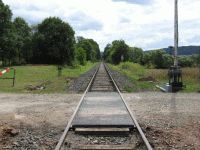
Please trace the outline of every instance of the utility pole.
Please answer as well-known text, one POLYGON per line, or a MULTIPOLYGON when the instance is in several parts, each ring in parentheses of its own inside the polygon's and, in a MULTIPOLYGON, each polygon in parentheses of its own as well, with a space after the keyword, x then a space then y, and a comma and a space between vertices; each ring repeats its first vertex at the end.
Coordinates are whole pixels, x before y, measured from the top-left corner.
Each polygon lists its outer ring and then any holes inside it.
POLYGON ((170 69, 168 73, 169 77, 169 85, 171 86, 171 90, 172 92, 176 92, 182 89, 183 88, 182 77, 182 71, 180 67, 179 65, 178 67, 178 45, 179 39, 178 22, 178 0, 174 0, 174 65, 170 67, 170 69))
POLYGON ((178 23, 178 0, 175 0, 175 3, 174 8, 175 6, 174 13, 175 11, 174 16, 174 67, 177 67, 178 65, 178 57, 177 59, 178 51, 178 46, 179 38, 178 23))

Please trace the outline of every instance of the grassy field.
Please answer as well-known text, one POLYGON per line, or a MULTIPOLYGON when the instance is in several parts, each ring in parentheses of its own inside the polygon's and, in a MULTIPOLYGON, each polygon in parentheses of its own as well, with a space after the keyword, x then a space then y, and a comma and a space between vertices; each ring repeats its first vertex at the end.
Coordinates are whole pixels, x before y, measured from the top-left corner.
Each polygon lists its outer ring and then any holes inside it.
POLYGON ((145 68, 142 66, 138 64, 134 64, 129 62, 124 62, 126 63, 121 63, 118 65, 117 66, 109 64, 109 65, 112 69, 117 71, 123 74, 129 78, 131 82, 135 85, 133 88, 127 87, 126 86, 124 90, 128 91, 129 92, 141 91, 152 90, 156 90, 154 83, 147 82, 143 81, 137 81, 141 78, 145 76, 146 72, 145 68))
MULTIPOLYGON (((184 88, 183 92, 196 92, 200 91, 200 72, 199 68, 182 68, 182 74, 183 80, 183 84, 186 85, 186 88, 184 88)), ((167 74, 168 70, 166 69, 147 69, 146 75, 151 76, 157 80, 162 84, 166 83, 167 81, 168 83, 168 78, 167 74)))
MULTIPOLYGON (((83 66, 79 66, 74 68, 70 67, 65 67, 62 72, 62 76, 58 77, 58 75, 57 66, 49 65, 36 65, 18 66, 14 67, 16 70, 16 78, 15 87, 12 87, 12 80, 4 80, 0 79, 0 92, 4 92, 23 93, 63 93, 67 91, 67 86, 68 88, 70 79, 75 78, 86 72, 96 65, 96 63, 92 63, 88 62, 87 65, 83 66), (45 90, 30 90, 30 88, 35 87, 37 86, 45 86, 45 90)), ((6 74, 1 77, 0 78, 11 77, 13 76, 13 70, 12 70, 7 74, 6 74)))
MULTIPOLYGON (((168 69, 147 69, 140 65, 127 62, 126 63, 122 63, 116 66, 112 65, 110 65, 111 68, 118 71, 127 76, 130 78, 131 82, 136 85, 133 89, 125 89, 130 92, 135 91, 143 91, 148 90, 152 91, 156 90, 155 85, 157 84, 162 85, 168 82, 168 77, 167 75, 168 69), (141 81, 137 81, 140 79, 145 78, 147 77, 151 77, 157 81, 155 82, 141 81)), ((200 91, 200 73, 199 68, 182 68, 183 74, 183 82, 186 86, 182 92, 196 92, 200 91)))

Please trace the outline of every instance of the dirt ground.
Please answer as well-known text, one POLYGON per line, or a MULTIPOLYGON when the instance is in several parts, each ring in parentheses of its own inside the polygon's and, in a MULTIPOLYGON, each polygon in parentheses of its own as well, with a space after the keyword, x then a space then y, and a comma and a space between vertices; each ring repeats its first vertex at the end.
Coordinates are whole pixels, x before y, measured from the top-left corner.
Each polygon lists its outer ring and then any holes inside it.
POLYGON ((60 94, 38 95, 16 94, 0 94, 0 149, 15 149, 19 150, 24 149, 54 149, 58 140, 60 137, 64 129, 67 124, 67 122, 72 114, 82 94, 60 94))
POLYGON ((191 94, 183 93, 174 94, 155 92, 144 92, 142 93, 128 94, 124 94, 125 97, 136 117, 138 121, 141 125, 143 129, 146 133, 148 138, 155 149, 165 149, 196 150, 200 150, 200 94, 196 94, 192 93, 191 94))
MULTIPOLYGON (((0 94, 0 149, 12 149, 16 150, 27 149, 54 149, 56 144, 64 129, 78 102, 81 97, 81 94, 46 94, 42 95, 30 94, 0 94)), ((143 92, 141 93, 123 94, 146 134, 151 143, 155 149, 187 149, 196 150, 200 149, 200 94, 192 93, 194 94, 168 94, 157 92, 143 92)))

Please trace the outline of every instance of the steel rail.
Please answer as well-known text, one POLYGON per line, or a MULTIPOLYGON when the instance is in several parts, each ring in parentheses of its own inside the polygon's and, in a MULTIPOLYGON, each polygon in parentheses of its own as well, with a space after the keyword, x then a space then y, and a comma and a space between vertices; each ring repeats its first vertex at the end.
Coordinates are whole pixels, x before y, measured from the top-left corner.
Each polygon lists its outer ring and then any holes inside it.
POLYGON ((75 116, 77 113, 79 108, 82 103, 83 100, 91 85, 99 69, 100 65, 99 66, 95 72, 88 85, 78 104, 71 118, 70 119, 70 120, 67 125, 67 126, 64 131, 57 145, 56 146, 55 150, 59 150, 61 149, 64 142, 66 138, 68 132, 71 126, 72 122, 73 121, 75 116))
POLYGON ((153 150, 153 149, 150 144, 142 130, 139 124, 136 119, 131 110, 127 104, 118 87, 116 83, 115 82, 115 81, 111 75, 111 74, 108 67, 105 63, 103 63, 111 79, 114 84, 114 85, 123 101, 124 105, 125 103, 126 108, 130 115, 136 127, 142 138, 142 139, 144 142, 148 150, 153 150))

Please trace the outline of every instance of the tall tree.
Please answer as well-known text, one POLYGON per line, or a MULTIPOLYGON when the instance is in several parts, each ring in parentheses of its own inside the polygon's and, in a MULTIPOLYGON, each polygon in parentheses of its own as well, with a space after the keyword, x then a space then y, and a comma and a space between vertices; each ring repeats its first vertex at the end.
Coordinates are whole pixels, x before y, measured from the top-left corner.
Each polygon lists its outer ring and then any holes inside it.
POLYGON ((16 43, 17 47, 18 61, 19 64, 21 64, 23 60, 22 59, 24 59, 26 61, 28 61, 31 54, 31 50, 29 46, 30 45, 31 37, 31 29, 28 24, 23 18, 18 17, 16 18, 15 18, 13 23, 16 31, 17 39, 16 43))
POLYGON ((100 49, 98 43, 92 39, 88 39, 89 43, 90 42, 92 46, 92 56, 95 60, 95 61, 100 59, 101 58, 100 49))
POLYGON ((15 63, 16 53, 17 55, 16 46, 16 41, 17 41, 15 29, 13 24, 11 23, 10 22, 9 28, 8 28, 6 33, 5 34, 4 48, 3 51, 4 49, 3 55, 4 53, 4 65, 11 65, 15 63))
POLYGON ((6 5, 1 1, 3 0, 0 0, 0 53, 2 60, 2 61, 4 64, 6 60, 6 56, 7 57, 9 52, 7 51, 10 51, 9 45, 11 41, 9 40, 13 39, 9 37, 11 37, 11 32, 13 31, 12 29, 12 25, 11 21, 12 13, 8 5, 6 5))
POLYGON ((78 48, 82 48, 84 49, 86 53, 86 57, 87 61, 94 61, 92 62, 99 60, 101 56, 100 55, 100 51, 98 43, 92 39, 86 39, 82 37, 77 37, 77 42, 76 47, 78 48))
POLYGON ((112 49, 113 52, 112 57, 112 61, 114 64, 118 64, 122 61, 128 61, 128 51, 129 47, 125 42, 124 40, 115 40, 117 41, 113 41, 112 43, 112 47, 113 51, 112 49))
POLYGON ((112 45, 111 44, 107 44, 105 48, 104 47, 103 57, 105 61, 110 62, 112 61, 110 60, 109 59, 109 58, 111 50, 112 45))
POLYGON ((50 63, 62 65, 65 63, 69 65, 71 65, 74 58, 75 53, 74 49, 75 39, 74 35, 75 33, 71 26, 67 23, 62 21, 61 19, 55 17, 52 17, 45 19, 42 23, 38 25, 38 31, 36 31, 34 35, 33 40, 35 42, 33 46, 35 48, 34 51, 34 61, 44 63, 50 63), (41 60, 36 60, 39 59, 41 60))

